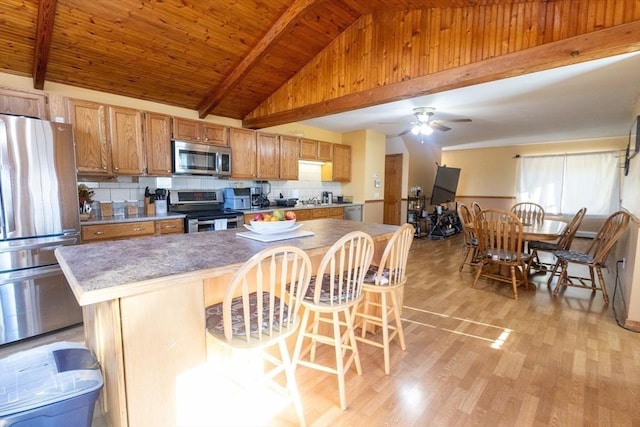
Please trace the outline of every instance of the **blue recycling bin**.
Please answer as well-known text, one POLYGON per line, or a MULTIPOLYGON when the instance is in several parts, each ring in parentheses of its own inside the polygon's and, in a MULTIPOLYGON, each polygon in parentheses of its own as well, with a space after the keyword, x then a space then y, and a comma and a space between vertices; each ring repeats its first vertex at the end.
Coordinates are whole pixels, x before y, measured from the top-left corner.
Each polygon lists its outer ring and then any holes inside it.
POLYGON ((103 385, 102 374, 98 363, 91 351, 81 344, 70 342, 59 342, 19 352, 0 360, 0 427, 91 427, 95 403, 103 385))

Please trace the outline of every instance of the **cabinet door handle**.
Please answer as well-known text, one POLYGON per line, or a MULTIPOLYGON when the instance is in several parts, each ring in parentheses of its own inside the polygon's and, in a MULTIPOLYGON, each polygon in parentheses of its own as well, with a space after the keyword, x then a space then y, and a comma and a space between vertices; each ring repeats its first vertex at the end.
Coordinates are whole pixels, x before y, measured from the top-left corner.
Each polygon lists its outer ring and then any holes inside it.
POLYGON ((96 235, 103 235, 106 233, 103 231, 97 231, 93 233, 96 235))
POLYGON ((144 229, 144 227, 142 226, 136 226, 138 227, 134 227, 134 231, 143 231, 144 229))
POLYGON ((176 227, 176 225, 165 225, 164 228, 167 229, 175 229, 176 227))

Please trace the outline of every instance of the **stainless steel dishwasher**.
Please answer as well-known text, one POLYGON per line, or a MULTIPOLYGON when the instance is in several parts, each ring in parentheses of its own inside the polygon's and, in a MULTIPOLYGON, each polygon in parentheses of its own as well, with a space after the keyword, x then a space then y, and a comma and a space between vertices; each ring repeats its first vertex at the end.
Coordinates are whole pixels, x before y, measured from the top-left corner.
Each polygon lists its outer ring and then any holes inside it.
POLYGON ((348 206, 344 207, 344 217, 342 217, 346 220, 351 220, 355 221, 362 222, 362 206, 360 205, 355 205, 353 206, 348 206))

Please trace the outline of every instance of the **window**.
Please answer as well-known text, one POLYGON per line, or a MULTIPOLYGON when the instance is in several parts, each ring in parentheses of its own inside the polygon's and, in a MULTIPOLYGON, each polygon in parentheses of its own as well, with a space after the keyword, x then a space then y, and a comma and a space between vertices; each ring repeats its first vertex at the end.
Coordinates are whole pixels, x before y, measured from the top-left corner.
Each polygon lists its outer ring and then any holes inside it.
POLYGON ((620 203, 620 186, 619 153, 614 152, 556 155, 550 156, 521 157, 516 188, 516 202, 530 201, 542 205, 548 214, 573 214, 582 207, 587 207, 588 215, 607 215, 619 209, 620 203))

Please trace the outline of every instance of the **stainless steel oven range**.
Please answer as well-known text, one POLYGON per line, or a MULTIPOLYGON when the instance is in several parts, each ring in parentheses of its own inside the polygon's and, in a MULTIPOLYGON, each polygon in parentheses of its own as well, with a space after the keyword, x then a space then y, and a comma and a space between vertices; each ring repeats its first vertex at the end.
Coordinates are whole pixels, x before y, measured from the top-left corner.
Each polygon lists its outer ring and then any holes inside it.
POLYGON ((170 212, 185 214, 185 233, 191 233, 209 231, 216 231, 241 227, 244 222, 244 215, 242 212, 230 209, 225 209, 223 205, 223 194, 222 190, 171 190, 169 197, 168 208, 170 212))

